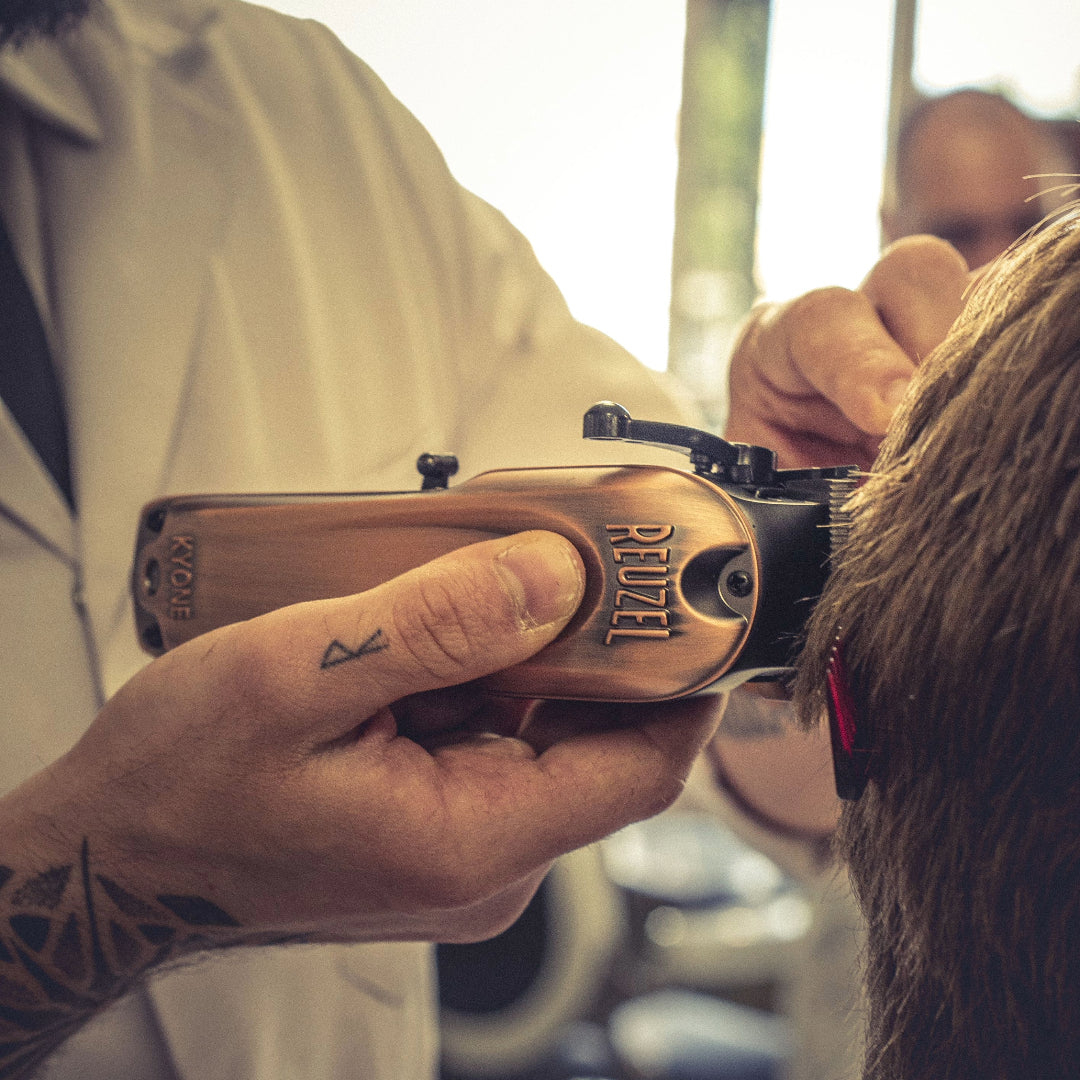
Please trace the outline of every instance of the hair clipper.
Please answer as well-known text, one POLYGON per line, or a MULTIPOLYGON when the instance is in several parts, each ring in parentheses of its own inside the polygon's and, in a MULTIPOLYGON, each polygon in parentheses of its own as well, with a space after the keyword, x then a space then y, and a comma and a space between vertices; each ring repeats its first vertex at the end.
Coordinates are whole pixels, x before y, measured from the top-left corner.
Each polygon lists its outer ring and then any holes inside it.
POLYGON ((154 501, 144 509, 139 529, 132 583, 138 632, 144 649, 156 655, 214 628, 300 601, 355 594, 465 544, 525 530, 544 529, 560 533, 575 545, 586 567, 585 595, 577 613, 556 639, 532 658, 482 681, 491 692, 528 697, 641 702, 728 689, 748 679, 777 679, 789 671, 803 625, 824 584, 831 554, 847 523, 842 507, 855 487, 856 468, 776 470, 774 452, 678 425, 635 420, 620 406, 604 401, 584 414, 584 437, 660 445, 689 455, 692 469, 649 465, 544 467, 488 471, 450 487, 458 462, 450 455, 423 454, 416 465, 424 478, 420 493, 177 496, 154 501))

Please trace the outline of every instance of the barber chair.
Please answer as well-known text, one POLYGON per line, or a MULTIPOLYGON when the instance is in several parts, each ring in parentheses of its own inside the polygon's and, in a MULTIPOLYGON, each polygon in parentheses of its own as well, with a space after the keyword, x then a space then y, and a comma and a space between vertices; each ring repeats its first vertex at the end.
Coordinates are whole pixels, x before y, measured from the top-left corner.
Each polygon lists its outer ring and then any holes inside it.
POLYGON ((792 1050, 787 1020, 771 1008, 783 993, 769 994, 788 978, 810 921, 810 907, 792 881, 769 859, 744 844, 710 814, 674 810, 629 828, 591 848, 560 861, 521 920, 493 942, 440 948, 440 989, 443 1008, 444 1080, 774 1080, 780 1076, 792 1050))
POLYGON ((438 954, 444 1080, 561 1080, 570 1071, 592 1071, 607 1065, 605 1044, 585 1021, 592 1015, 626 931, 622 899, 604 872, 600 851, 593 846, 563 857, 555 864, 529 907, 515 924, 492 941, 466 945, 439 946, 438 954))

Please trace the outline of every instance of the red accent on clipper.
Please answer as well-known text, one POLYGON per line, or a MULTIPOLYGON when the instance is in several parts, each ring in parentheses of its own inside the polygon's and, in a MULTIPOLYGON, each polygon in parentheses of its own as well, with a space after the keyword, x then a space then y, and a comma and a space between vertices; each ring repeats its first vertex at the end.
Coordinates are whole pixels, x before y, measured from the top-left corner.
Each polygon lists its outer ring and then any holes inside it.
POLYGON ((860 734, 844 656, 843 642, 838 638, 831 656, 827 673, 828 709, 836 789, 840 798, 851 801, 857 800, 863 793, 868 779, 871 753, 866 746, 865 730, 860 734))

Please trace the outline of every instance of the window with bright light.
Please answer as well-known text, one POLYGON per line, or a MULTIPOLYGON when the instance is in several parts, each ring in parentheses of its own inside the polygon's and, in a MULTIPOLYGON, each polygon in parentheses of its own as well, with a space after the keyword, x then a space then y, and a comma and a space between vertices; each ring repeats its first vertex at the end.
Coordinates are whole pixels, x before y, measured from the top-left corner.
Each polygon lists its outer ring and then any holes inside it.
POLYGON ((964 85, 977 85, 1005 92, 1026 109, 1045 115, 1077 114, 1080 99, 1080 5, 1074 0, 996 0, 991 4, 977 0, 919 0, 914 78, 916 87, 926 92, 938 92, 964 85))
POLYGON ((787 298, 828 283, 855 286, 872 264, 879 247, 878 215, 886 150, 893 11, 892 0, 774 0, 767 71, 757 256, 758 278, 763 294, 771 298, 787 298))
MULTIPOLYGON (((885 159, 894 0, 774 0, 765 114, 758 242, 759 280, 765 295, 784 299, 823 284, 855 285, 872 263, 879 243, 878 213, 885 159)), ((913 83, 916 92, 931 94, 969 85, 1007 92, 1022 106, 1045 115, 1076 114, 1080 101, 1080 3, 1068 0, 918 0, 913 83)))

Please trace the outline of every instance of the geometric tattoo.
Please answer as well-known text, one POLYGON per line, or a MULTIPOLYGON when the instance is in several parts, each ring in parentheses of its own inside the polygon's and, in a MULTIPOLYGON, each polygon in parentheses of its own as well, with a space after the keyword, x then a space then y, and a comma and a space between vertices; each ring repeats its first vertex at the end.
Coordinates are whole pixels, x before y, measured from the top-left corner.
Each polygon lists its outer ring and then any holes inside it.
POLYGON ((106 876, 91 872, 89 842, 83 839, 78 865, 58 865, 21 881, 15 870, 0 864, 0 904, 5 914, 0 920, 0 1080, 26 1076, 92 1014, 127 991, 142 974, 172 956, 211 943, 204 933, 210 927, 239 927, 238 922, 211 901, 196 896, 163 894, 150 901, 137 897, 106 876))
POLYGON ((350 649, 336 639, 331 642, 324 653, 320 665, 321 669, 326 669, 337 666, 348 661, 381 651, 389 647, 389 643, 383 638, 383 633, 380 627, 355 649, 350 649))

